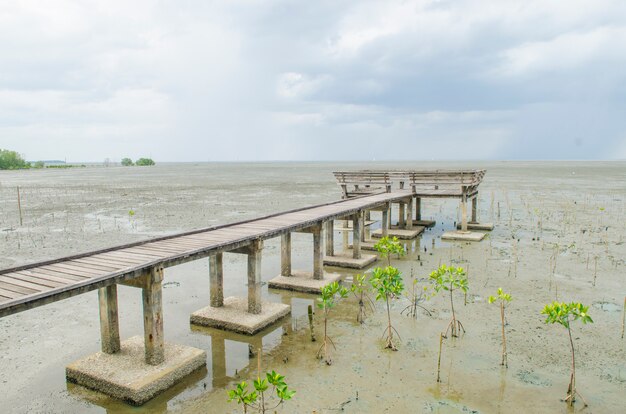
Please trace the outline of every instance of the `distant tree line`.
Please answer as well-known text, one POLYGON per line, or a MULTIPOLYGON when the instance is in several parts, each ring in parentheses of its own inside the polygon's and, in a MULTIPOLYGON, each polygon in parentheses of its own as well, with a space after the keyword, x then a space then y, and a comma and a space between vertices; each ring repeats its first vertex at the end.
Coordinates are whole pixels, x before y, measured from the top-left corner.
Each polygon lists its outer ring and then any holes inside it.
POLYGON ((129 158, 123 158, 121 161, 121 165, 124 166, 134 166, 132 165, 141 166, 150 166, 155 165, 155 162, 150 158, 140 158, 135 162, 131 161, 133 160, 129 158))

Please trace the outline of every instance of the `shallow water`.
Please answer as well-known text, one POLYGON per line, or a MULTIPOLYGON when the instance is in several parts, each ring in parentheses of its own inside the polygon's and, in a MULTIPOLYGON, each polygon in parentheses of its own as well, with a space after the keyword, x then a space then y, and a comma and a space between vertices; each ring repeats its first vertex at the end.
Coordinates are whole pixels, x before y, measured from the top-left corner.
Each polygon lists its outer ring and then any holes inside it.
MULTIPOLYGON (((480 190, 479 219, 496 223, 496 229, 482 243, 443 243, 439 237, 459 219, 458 204, 451 200, 424 200, 422 217, 436 219, 438 225, 407 246, 408 256, 395 261, 410 286, 412 273, 420 280, 442 262, 469 268, 470 294, 455 296, 455 306, 467 332, 462 338, 445 340, 442 358, 442 383, 435 383, 439 334, 450 320, 449 303, 441 296, 422 304, 433 313, 418 312, 417 319, 399 315, 409 302, 401 299, 392 305, 392 319, 402 338, 398 353, 382 350, 381 334, 387 317, 381 303, 363 326, 356 323, 357 301, 349 298, 332 311, 330 333, 337 347, 332 367, 314 359, 320 342, 311 342, 306 307, 314 302, 314 296, 264 289, 266 299, 292 304, 292 316, 252 338, 189 326, 189 314, 208 304, 208 261, 202 260, 166 269, 164 294, 165 340, 206 349, 207 367, 138 409, 64 381, 64 366, 99 349, 97 296, 95 292, 0 319, 0 376, 3 406, 15 412, 240 412, 235 403, 226 403, 226 390, 239 380, 254 378, 257 361, 249 359, 249 342, 255 348, 262 344, 263 365, 286 375, 297 396, 280 413, 365 412, 568 412, 562 399, 569 379, 569 350, 562 327, 543 325, 540 309, 554 299, 588 303, 595 324, 574 327, 577 355, 577 386, 590 404, 589 412, 619 412, 626 404, 626 343, 620 336, 623 299, 626 295, 625 260, 626 163, 550 162, 419 163, 362 163, 164 164, 149 168, 96 168, 11 172, 0 172, 0 264, 2 268, 174 232, 229 222, 338 199, 340 194, 331 173, 335 169, 366 168, 487 168, 487 174, 480 190), (508 370, 500 367, 500 311, 485 301, 500 286, 515 296, 507 311, 508 370), (24 223, 20 228, 15 186, 20 186, 24 223)), ((142 333, 139 291, 120 286, 121 335, 125 338, 142 333)), ((226 254, 225 259, 225 295, 246 295, 244 258, 226 254)), ((311 235, 295 234, 294 239, 294 268, 306 269, 312 267, 311 235)), ((279 241, 267 241, 263 254, 263 279, 267 281, 279 273, 279 241)), ((354 272, 343 271, 345 284, 350 285, 354 272)), ((322 329, 318 314, 314 323, 318 339, 322 329)), ((342 238, 334 237, 339 250, 342 238)))

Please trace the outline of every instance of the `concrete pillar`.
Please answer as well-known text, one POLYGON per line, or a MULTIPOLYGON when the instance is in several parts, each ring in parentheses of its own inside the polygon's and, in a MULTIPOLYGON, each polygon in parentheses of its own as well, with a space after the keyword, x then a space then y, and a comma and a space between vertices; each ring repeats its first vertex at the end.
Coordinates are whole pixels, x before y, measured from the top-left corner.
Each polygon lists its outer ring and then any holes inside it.
POLYGON ((408 229, 412 229, 413 223, 413 197, 409 197, 406 212, 406 228, 408 229))
POLYGON ((325 244, 326 256, 334 256, 334 220, 329 220, 325 222, 325 244))
POLYGON ((223 284, 223 253, 219 252, 209 257, 210 285, 210 306, 215 307, 222 307, 224 303, 223 284))
POLYGON ((416 216, 415 216, 417 221, 418 221, 422 220, 421 213, 421 199, 420 197, 416 197, 415 199, 416 205, 415 203, 416 216))
POLYGON ((406 228, 405 219, 405 204, 402 200, 397 204, 399 205, 398 222, 398 226, 401 230, 406 228))
POLYGON ((365 223, 371 221, 371 213, 368 209, 365 213, 364 224, 364 232, 363 237, 364 241, 370 239, 371 237, 370 230, 370 226, 365 223))
MULTIPOLYGON (((342 230, 342 239, 343 251, 347 251, 348 249, 349 241, 349 237, 348 230, 344 230, 343 232, 342 230)), ((344 229, 347 229, 349 221, 344 219, 343 224, 344 229)))
POLYGON ((145 277, 145 283, 142 289, 143 302, 144 332, 145 362, 150 365, 158 365, 164 361, 164 347, 163 326, 162 303, 162 290, 163 268, 159 267, 153 267, 145 277))
POLYGON ((465 191, 465 189, 463 189, 463 191, 461 199, 461 231, 466 232, 467 230, 467 199, 465 191))
POLYGON ((390 207, 388 204, 387 206, 382 212, 381 229, 382 233, 382 237, 387 237, 388 235, 389 224, 390 214, 390 207))
POLYGON ((224 383, 226 375, 226 362, 225 339, 221 334, 211 333, 211 356, 213 387, 222 386, 224 383))
POLYGON ((249 246, 248 259, 248 313, 257 314, 261 313, 262 308, 261 301, 261 289, 262 285, 261 270, 261 262, 263 243, 261 240, 256 240, 249 246))
POLYGON ((476 193, 476 196, 472 198, 472 211, 471 222, 473 223, 477 223, 477 200, 478 196, 476 193))
POLYGON ((313 278, 317 280, 323 280, 323 258, 322 243, 322 239, 321 235, 322 229, 321 225, 317 225, 312 228, 313 238, 313 278))
POLYGON ((101 348, 103 353, 112 354, 118 352, 120 348, 119 320, 118 315, 117 284, 113 284, 99 289, 98 292, 100 319, 101 341, 101 348))
POLYGON ((290 277, 292 272, 291 263, 291 233, 287 233, 281 235, 281 276, 290 277))
POLYGON ((358 212, 353 215, 353 259, 361 259, 361 243, 362 217, 362 212, 358 212))

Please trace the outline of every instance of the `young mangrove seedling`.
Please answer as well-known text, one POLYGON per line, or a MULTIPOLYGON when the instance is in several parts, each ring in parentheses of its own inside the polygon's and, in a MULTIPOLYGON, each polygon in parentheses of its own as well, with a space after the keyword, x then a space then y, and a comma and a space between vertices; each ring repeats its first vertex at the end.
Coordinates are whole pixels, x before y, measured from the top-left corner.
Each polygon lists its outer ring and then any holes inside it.
POLYGON ((504 313, 505 305, 512 300, 512 296, 510 294, 503 292, 502 288, 498 288, 497 292, 497 296, 489 296, 488 301, 491 304, 499 300, 500 304, 501 321, 502 329, 502 358, 501 365, 508 368, 508 364, 506 347, 505 326, 505 318, 504 313))
POLYGON ((588 307, 576 302, 568 303, 560 303, 555 301, 551 304, 547 304, 541 312, 546 316, 545 324, 551 324, 558 323, 566 328, 568 333, 571 352, 571 370, 570 381, 565 400, 569 406, 573 406, 576 395, 580 396, 585 406, 588 405, 580 393, 576 390, 575 373, 575 353, 570 324, 571 321, 580 320, 584 324, 594 322, 587 313, 588 307))
POLYGON ((417 318, 417 308, 420 308, 426 312, 428 316, 432 316, 431 312, 420 304, 428 298, 424 296, 428 290, 428 286, 425 286, 421 289, 418 284, 418 279, 414 278, 413 273, 413 269, 411 269, 411 280, 412 278, 411 288, 410 292, 406 296, 409 301, 409 305, 403 309, 400 313, 403 314, 406 312, 406 315, 410 317, 417 318))
POLYGON ((323 310, 324 324, 324 335, 323 342, 317 353, 317 357, 321 359, 323 357, 327 365, 331 365, 332 361, 328 347, 329 344, 336 348, 334 343, 327 333, 327 324, 330 311, 337 303, 339 299, 347 297, 349 292, 348 289, 340 285, 335 281, 321 288, 321 295, 318 299, 318 307, 323 310))
POLYGON ((357 321, 362 324, 363 324, 368 311, 373 311, 374 307, 373 302, 368 293, 368 288, 369 286, 366 282, 366 275, 357 274, 354 278, 353 283, 351 287, 351 291, 354 295, 358 301, 359 305, 359 310, 357 316, 357 321))
POLYGON ((391 266, 391 255, 395 253, 398 257, 405 255, 405 250, 399 241, 397 237, 391 238, 387 236, 382 238, 373 246, 380 254, 382 258, 387 258, 388 266, 391 266))
POLYGON ((237 384, 235 389, 228 391, 229 398, 228 401, 235 401, 239 404, 243 404, 243 410, 244 414, 248 413, 248 408, 252 408, 264 414, 275 409, 286 401, 291 400, 296 391, 289 390, 284 377, 273 370, 265 374, 265 378, 261 378, 260 369, 260 356, 261 352, 259 350, 259 373, 257 379, 253 381, 254 391, 248 392, 248 384, 244 381, 237 384), (270 385, 272 386, 272 391, 268 392, 270 385), (275 397, 271 396, 275 393, 275 397))
POLYGON ((451 330, 452 337, 457 337, 461 329, 464 333, 465 330, 462 324, 456 317, 453 300, 453 294, 454 290, 458 289, 465 293, 468 291, 468 282, 465 270, 461 267, 454 267, 443 264, 436 270, 430 273, 430 278, 433 284, 433 287, 436 293, 440 292, 441 290, 449 292, 452 318, 446 330, 444 337, 447 337, 448 331, 451 330))
POLYGON ((386 342, 385 348, 388 348, 397 351, 396 347, 393 340, 393 335, 394 331, 400 337, 399 333, 392 325, 390 313, 390 299, 399 298, 404 289, 404 285, 400 271, 396 267, 388 266, 384 268, 378 267, 374 269, 370 282, 376 293, 375 300, 385 300, 386 304, 388 319, 388 325, 383 334, 385 338, 386 342))

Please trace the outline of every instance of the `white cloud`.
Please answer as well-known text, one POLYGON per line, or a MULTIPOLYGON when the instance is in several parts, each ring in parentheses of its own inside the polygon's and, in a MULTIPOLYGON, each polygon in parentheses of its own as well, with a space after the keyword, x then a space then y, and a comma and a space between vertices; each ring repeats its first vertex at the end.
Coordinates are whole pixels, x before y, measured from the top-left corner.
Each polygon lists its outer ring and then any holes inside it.
MULTIPOLYGON (((557 142, 571 142, 573 131, 585 131, 588 143, 594 130, 602 129, 594 138, 615 149, 623 143, 625 102, 626 3, 621 0, 571 0, 567 2, 531 0, 411 0, 295 3, 287 0, 253 1, 220 0, 208 3, 133 1, 58 1, 53 8, 48 3, 27 0, 0 4, 0 144, 28 154, 29 158, 67 158, 79 160, 144 156, 146 151, 163 160, 328 158, 326 143, 336 150, 332 157, 366 158, 397 157, 397 148, 375 155, 380 140, 399 142, 402 148, 420 148, 402 153, 401 157, 430 158, 454 147, 456 157, 517 157, 529 136, 559 157, 557 142)), ((569 151, 567 157, 602 156, 599 146, 569 151)))

